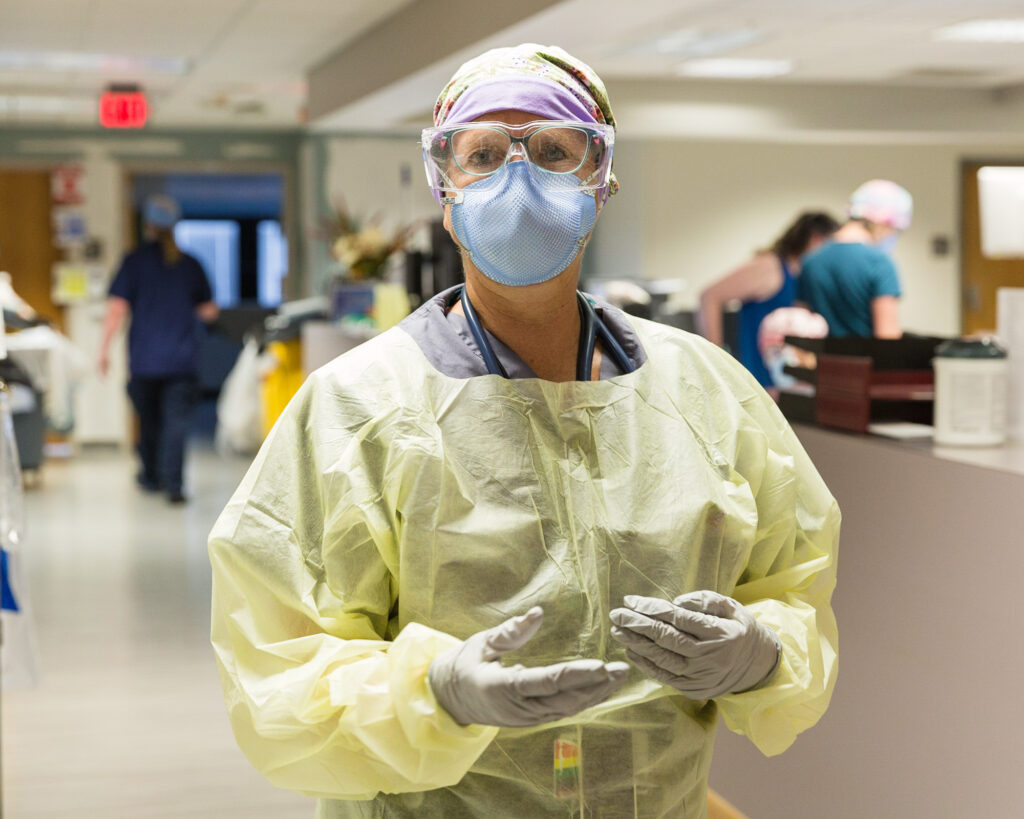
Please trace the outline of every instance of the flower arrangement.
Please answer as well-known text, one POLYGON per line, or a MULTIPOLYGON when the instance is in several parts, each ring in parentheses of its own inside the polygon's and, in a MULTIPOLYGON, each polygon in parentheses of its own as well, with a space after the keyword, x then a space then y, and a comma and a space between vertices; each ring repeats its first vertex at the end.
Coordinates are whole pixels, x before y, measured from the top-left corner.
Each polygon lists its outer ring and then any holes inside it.
POLYGON ((322 233, 329 245, 332 256, 345 267, 346 271, 342 278, 347 281, 379 280, 383 277, 388 259, 395 253, 406 249, 416 225, 412 224, 401 227, 389 236, 380 226, 378 217, 372 217, 364 222, 353 217, 344 205, 335 205, 333 216, 325 222, 322 233))

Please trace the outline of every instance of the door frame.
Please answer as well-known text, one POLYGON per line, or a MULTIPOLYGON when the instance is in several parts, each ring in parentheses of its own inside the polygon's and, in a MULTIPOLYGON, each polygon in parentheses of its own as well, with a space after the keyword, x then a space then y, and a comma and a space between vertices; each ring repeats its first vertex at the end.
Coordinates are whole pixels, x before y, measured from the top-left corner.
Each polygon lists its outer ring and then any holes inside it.
MULTIPOLYGON (((53 171, 58 166, 64 164, 78 164, 74 158, 30 157, 0 157, 0 171, 39 173, 46 173, 52 178, 53 171)), ((66 305, 54 303, 50 302, 56 316, 56 329, 60 332, 65 332, 68 319, 66 311, 66 305)), ((51 191, 50 202, 51 234, 51 242, 54 248, 55 262, 60 262, 64 257, 64 250, 58 247, 53 240, 54 233, 52 219, 54 204, 51 191)), ((53 285, 52 278, 52 271, 50 271, 48 280, 51 290, 53 285)))
MULTIPOLYGON (((960 299, 959 322, 959 334, 964 335, 967 324, 966 310, 968 303, 967 287, 968 283, 967 274, 966 207, 965 207, 967 192, 965 188, 967 170, 973 166, 976 170, 986 166, 1024 167, 1024 151, 1016 159, 1008 156, 1000 157, 969 156, 961 157, 959 164, 958 184, 959 192, 958 206, 959 248, 960 273, 959 278, 960 299)), ((976 171, 973 180, 977 181, 976 171)), ((979 221, 980 219, 980 203, 979 205, 979 221)))

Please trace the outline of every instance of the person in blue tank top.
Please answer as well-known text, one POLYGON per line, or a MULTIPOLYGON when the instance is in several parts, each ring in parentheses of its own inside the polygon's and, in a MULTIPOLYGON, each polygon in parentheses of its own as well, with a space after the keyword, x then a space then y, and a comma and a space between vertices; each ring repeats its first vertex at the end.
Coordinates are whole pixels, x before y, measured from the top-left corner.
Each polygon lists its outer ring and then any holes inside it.
POLYGON ((754 258, 722 277, 703 291, 700 298, 700 329, 705 337, 719 346, 725 346, 722 313, 728 303, 740 301, 738 347, 733 353, 764 387, 773 387, 773 381, 758 346, 758 330, 765 317, 778 308, 792 306, 795 300, 797 277, 800 273, 802 257, 824 243, 840 225, 833 217, 823 212, 805 212, 798 217, 769 248, 756 254, 754 258))
POLYGON ((901 233, 910 227, 914 202, 910 193, 894 182, 877 179, 863 184, 852 195, 848 209, 849 221, 834 235, 833 240, 805 259, 797 290, 797 300, 825 318, 829 326, 829 335, 838 337, 851 336, 899 338, 902 334, 899 312, 900 280, 890 256, 901 233))
POLYGON ((199 321, 213 322, 219 314, 207 277, 199 261, 177 248, 172 230, 180 215, 178 204, 167 197, 155 196, 146 201, 143 211, 146 240, 138 249, 126 255, 110 288, 99 362, 100 372, 107 373, 110 343, 127 316, 131 315, 128 343, 130 378, 127 389, 139 419, 139 439, 137 449, 142 464, 136 480, 145 491, 164 491, 172 504, 186 500, 182 490, 185 443, 189 418, 197 396, 199 321))

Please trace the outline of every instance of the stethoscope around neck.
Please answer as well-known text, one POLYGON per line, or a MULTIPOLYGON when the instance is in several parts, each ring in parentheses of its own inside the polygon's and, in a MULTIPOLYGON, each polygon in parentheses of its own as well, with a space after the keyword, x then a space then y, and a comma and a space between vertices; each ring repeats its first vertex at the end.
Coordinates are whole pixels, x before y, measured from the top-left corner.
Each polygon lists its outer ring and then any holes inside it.
MULTIPOLYGON (((596 344, 598 337, 622 373, 632 373, 636 368, 619 343, 596 313, 592 304, 585 295, 577 290, 577 302, 581 320, 581 328, 579 340, 576 377, 580 381, 590 381, 596 344)), ((468 297, 467 289, 464 285, 460 290, 459 297, 468 326, 483 359, 489 374, 509 379, 509 375, 497 356, 468 297)))

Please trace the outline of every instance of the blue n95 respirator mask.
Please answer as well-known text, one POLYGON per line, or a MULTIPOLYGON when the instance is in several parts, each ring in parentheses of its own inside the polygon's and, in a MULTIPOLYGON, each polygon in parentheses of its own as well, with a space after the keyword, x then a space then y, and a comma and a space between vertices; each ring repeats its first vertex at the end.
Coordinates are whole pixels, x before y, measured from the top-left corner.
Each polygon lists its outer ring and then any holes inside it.
POLYGON ((876 248, 886 255, 891 256, 894 252, 898 244, 901 235, 897 232, 893 232, 875 244, 876 248))
POLYGON ((491 177, 467 185, 451 206, 451 222, 456 236, 476 268, 489 278, 502 285, 523 286, 540 283, 555 277, 569 266, 584 246, 596 220, 597 211, 594 191, 580 191, 577 179, 568 173, 564 178, 550 174, 542 182, 538 175, 546 173, 526 160, 508 162, 491 177))

